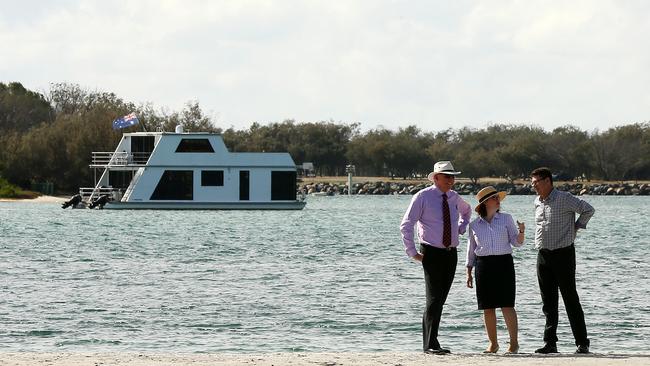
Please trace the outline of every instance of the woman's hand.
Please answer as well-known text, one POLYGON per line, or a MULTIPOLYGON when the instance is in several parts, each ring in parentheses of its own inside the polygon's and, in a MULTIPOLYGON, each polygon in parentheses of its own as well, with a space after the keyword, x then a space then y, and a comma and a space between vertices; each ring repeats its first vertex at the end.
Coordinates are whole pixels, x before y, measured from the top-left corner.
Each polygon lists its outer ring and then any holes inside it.
POLYGON ((518 229, 520 233, 523 233, 525 230, 525 224, 521 222, 517 221, 518 229))
POLYGON ((467 267, 466 274, 467 274, 466 283, 468 288, 473 288, 473 282, 472 271, 472 267, 467 267))

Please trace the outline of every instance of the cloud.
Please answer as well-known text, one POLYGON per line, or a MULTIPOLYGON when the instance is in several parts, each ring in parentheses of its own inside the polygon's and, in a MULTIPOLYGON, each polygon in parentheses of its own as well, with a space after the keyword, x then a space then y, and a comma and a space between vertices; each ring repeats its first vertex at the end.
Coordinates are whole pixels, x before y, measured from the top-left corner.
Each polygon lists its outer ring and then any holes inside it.
POLYGON ((5 3, 0 19, 0 41, 11 56, 0 59, 0 81, 21 81, 29 88, 47 89, 49 82, 67 81, 98 89, 112 91, 127 99, 178 109, 188 100, 197 100, 224 125, 247 126, 254 121, 264 122, 293 118, 300 120, 336 120, 361 123, 365 129, 381 125, 394 128, 415 123, 427 131, 466 125, 481 126, 490 121, 537 123, 549 129, 569 122, 584 128, 606 128, 614 124, 646 120, 650 108, 649 76, 645 70, 650 59, 644 36, 650 29, 650 3, 602 1, 531 1, 452 2, 408 1, 77 1, 5 3))

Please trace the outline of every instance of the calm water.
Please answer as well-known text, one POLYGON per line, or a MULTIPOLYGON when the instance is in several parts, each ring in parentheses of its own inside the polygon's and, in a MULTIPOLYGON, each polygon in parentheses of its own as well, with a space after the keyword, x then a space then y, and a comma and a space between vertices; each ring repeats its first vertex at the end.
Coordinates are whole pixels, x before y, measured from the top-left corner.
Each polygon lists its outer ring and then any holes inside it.
MULTIPOLYGON (((379 197, 309 197, 306 209, 300 212, 234 211, 121 211, 61 210, 57 204, 0 203, 0 349, 7 351, 139 351, 166 352, 353 351, 419 351, 421 346, 421 315, 425 299, 421 266, 405 257, 397 226, 411 197, 383 196, 379 197)), ((650 336, 650 266, 648 262, 650 223, 647 213, 650 197, 585 197, 598 210, 587 230, 580 233, 577 243, 579 288, 594 352, 647 353, 650 336)), ((535 273, 535 252, 531 239, 533 218, 532 197, 508 197, 502 208, 528 225, 525 247, 515 252, 521 351, 528 352, 541 345, 543 318, 535 273)), ((443 316, 440 341, 456 352, 480 352, 486 344, 480 312, 476 310, 474 290, 464 287, 465 240, 464 236, 457 274, 443 316)), ((560 304, 560 351, 573 351, 573 341, 564 309, 560 304)), ((504 349, 508 336, 499 313, 499 336, 504 349)))

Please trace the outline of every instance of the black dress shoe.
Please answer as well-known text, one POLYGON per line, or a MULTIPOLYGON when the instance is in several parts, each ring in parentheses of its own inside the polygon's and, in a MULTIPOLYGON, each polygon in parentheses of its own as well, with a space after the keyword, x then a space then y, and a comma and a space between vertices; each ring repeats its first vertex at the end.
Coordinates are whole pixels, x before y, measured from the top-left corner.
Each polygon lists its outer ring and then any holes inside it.
POLYGON ((542 347, 540 348, 535 350, 535 353, 544 354, 558 353, 556 345, 557 344, 547 343, 542 347))
POLYGON ((583 345, 579 345, 576 350, 575 353, 578 354, 588 354, 590 353, 589 348, 589 346, 583 345))
POLYGON ((445 354, 449 354, 451 353, 449 349, 446 349, 439 347, 435 348, 429 348, 424 351, 425 354, 438 354, 436 355, 445 354))

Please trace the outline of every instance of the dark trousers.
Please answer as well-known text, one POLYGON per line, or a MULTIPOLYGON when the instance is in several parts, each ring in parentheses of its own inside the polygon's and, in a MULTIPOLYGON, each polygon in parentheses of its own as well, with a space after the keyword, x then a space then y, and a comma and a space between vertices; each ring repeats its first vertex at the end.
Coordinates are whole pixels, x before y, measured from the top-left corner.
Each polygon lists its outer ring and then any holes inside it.
POLYGON ((537 271, 538 279, 546 322, 544 334, 544 341, 553 344, 557 342, 558 310, 558 288, 561 292, 576 345, 589 345, 584 315, 576 288, 575 272, 576 268, 575 246, 572 246, 551 251, 544 249, 539 250, 537 261, 537 271))
POLYGON ((423 349, 436 348, 441 347, 437 339, 440 320, 443 308, 445 302, 454 278, 457 262, 457 253, 456 248, 444 249, 435 248, 427 245, 421 245, 421 251, 424 257, 422 262, 426 287, 426 308, 423 315, 422 325, 423 327, 423 349))

